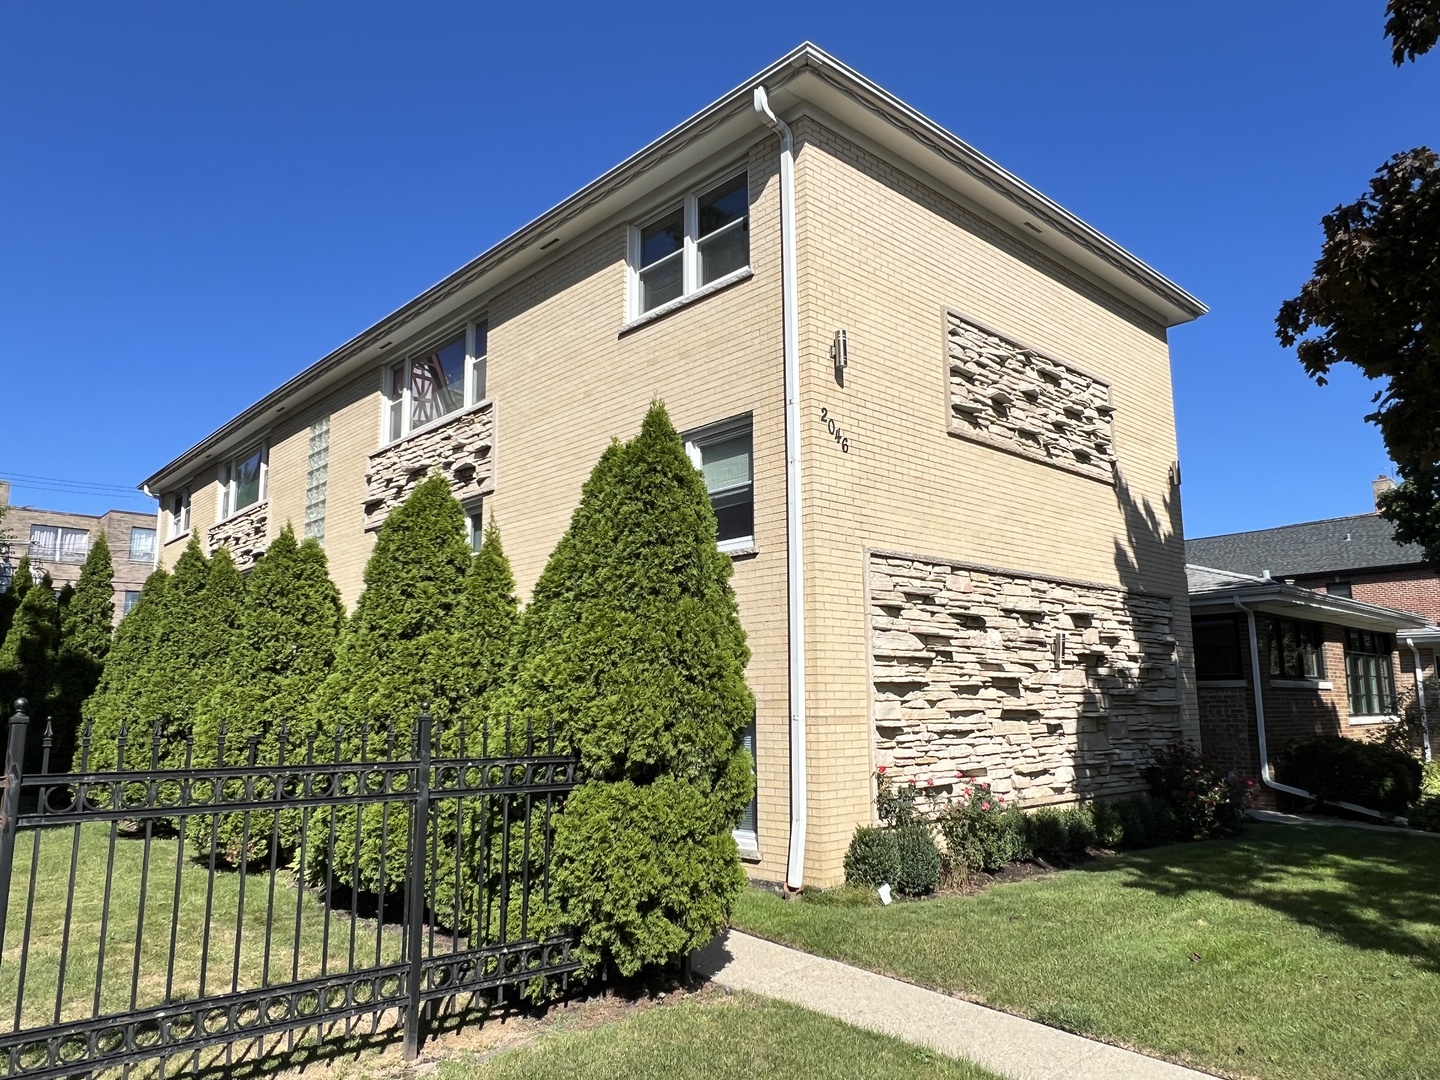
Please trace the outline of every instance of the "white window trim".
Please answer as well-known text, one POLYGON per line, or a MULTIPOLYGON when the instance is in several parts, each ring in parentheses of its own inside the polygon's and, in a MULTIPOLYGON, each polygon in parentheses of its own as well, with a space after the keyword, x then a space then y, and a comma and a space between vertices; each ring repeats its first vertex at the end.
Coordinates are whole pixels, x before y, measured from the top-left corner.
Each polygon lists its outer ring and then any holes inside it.
POLYGON ((750 469, 749 484, 752 502, 752 531, 750 535, 717 542, 717 549, 726 554, 749 554, 756 551, 753 519, 755 495, 753 414, 747 413, 685 433, 682 437, 687 455, 697 470, 703 470, 702 445, 708 443, 722 440, 746 431, 751 435, 750 469))
POLYGON ((462 502, 462 509, 465 515, 466 537, 472 553, 478 553, 481 545, 477 540, 477 530, 482 540, 485 526, 484 513, 484 496, 462 502), (479 517, 478 530, 475 518, 479 517))
POLYGON ((191 493, 188 487, 170 493, 163 508, 167 523, 166 536, 163 543, 168 543, 188 536, 191 525, 190 519, 191 511, 191 493), (175 499, 180 499, 183 507, 183 515, 177 516, 174 510, 175 499))
POLYGON ((699 284, 700 273, 698 223, 698 203, 701 196, 742 175, 746 178, 747 205, 745 217, 717 230, 706 239, 739 227, 750 219, 752 212, 747 167, 732 168, 715 174, 688 190, 680 199, 668 201, 662 209, 647 215, 629 228, 627 247, 627 327, 646 317, 667 312, 705 290, 713 291, 751 275, 749 257, 744 265, 703 286, 699 284), (682 284, 680 296, 647 310, 641 307, 641 237, 643 229, 674 213, 677 208, 683 209, 683 241, 681 249, 650 265, 655 266, 668 259, 679 257, 682 264, 682 284))
POLYGON ((488 314, 483 313, 467 318, 462 324, 450 324, 444 332, 427 335, 418 345, 408 346, 388 357, 381 368, 381 408, 379 446, 386 446, 402 440, 414 433, 445 423, 486 399, 479 392, 476 376, 477 362, 486 361, 488 378, 488 314), (461 407, 443 416, 420 425, 412 425, 412 387, 413 361, 418 357, 435 350, 462 333, 465 343, 464 382, 464 399, 461 407), (400 402, 400 430, 396 434, 391 431, 391 412, 394 405, 392 371, 400 366, 404 374, 400 402), (476 354, 477 326, 487 326, 487 345, 485 354, 476 354))
POLYGON ((243 450, 231 456, 221 464, 218 480, 219 496, 217 503, 217 525, 268 501, 268 443, 264 440, 254 443, 247 444, 243 450), (260 456, 259 492, 256 501, 238 509, 233 509, 235 483, 234 478, 234 464, 248 457, 258 449, 260 456))
POLYGON ((159 537, 156 529, 152 526, 131 526, 127 540, 128 542, 126 556, 128 562, 153 562, 155 554, 159 544, 159 537), (138 559, 134 556, 134 535, 137 529, 151 532, 151 549, 149 555, 138 559))

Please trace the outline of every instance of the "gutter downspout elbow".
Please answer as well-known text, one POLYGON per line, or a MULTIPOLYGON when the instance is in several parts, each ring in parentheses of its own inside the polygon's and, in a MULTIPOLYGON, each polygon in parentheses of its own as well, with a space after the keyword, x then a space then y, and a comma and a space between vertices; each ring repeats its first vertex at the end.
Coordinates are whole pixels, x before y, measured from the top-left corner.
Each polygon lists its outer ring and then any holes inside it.
POLYGON ((1420 711, 1424 760, 1427 764, 1432 761, 1432 751, 1428 718, 1428 712, 1423 683, 1421 660, 1419 650, 1411 637, 1407 637, 1404 641, 1412 653, 1414 665, 1414 671, 1417 699, 1420 711))
POLYGON ((795 224, 795 187, 793 137, 790 127, 773 113, 764 86, 756 86, 753 99, 755 112, 780 138, 780 197, 786 464, 786 518, 790 768, 790 830, 786 876, 786 886, 794 891, 803 888, 808 798, 805 708, 803 554, 801 528, 801 495, 799 386, 800 377, 795 224))

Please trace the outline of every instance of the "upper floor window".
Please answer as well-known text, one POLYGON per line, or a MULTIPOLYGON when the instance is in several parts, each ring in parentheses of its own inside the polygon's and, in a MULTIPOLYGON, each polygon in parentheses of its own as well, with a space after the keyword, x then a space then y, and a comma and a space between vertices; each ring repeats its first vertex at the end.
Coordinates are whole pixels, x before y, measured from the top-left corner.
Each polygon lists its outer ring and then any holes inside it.
POLYGON ((418 428, 484 399, 489 324, 481 320, 469 324, 440 342, 388 367, 385 378, 385 392, 388 400, 386 416, 385 440, 392 441, 418 428))
POLYGON ((139 590, 127 590, 123 592, 122 614, 122 618, 130 613, 139 602, 140 594, 139 590))
POLYGON ((1392 714, 1396 710, 1392 662, 1393 642, 1389 634, 1347 628, 1345 642, 1346 668, 1351 716, 1379 716, 1392 714))
POLYGON ((190 526, 190 494, 188 490, 183 490, 169 496, 166 503, 168 520, 168 539, 175 539, 188 533, 190 526))
POLYGON ((222 482, 221 519, 226 518, 262 500, 265 496, 266 464, 265 448, 262 443, 248 449, 231 460, 222 470, 222 482))
POLYGON ((30 527, 30 554, 33 559, 69 563, 83 563, 89 552, 89 535, 87 530, 37 524, 30 527))
POLYGON ((747 174, 742 173, 709 188, 691 194, 649 222, 631 230, 632 317, 636 317, 696 291, 749 265, 749 203, 747 174))
POLYGON ((686 448, 692 462, 701 470, 717 521, 717 539, 720 550, 732 552, 754 547, 754 509, 751 418, 747 416, 741 420, 718 425, 687 437, 686 448))
POLYGON ((128 558, 132 561, 152 562, 154 558, 156 532, 154 528, 134 527, 130 530, 128 558))
POLYGON ((1322 627, 1317 623, 1274 618, 1269 625, 1269 674, 1282 678, 1319 678, 1322 673, 1321 657, 1322 627))
POLYGON ((1196 617, 1192 621, 1196 676, 1200 679, 1218 679, 1237 678, 1242 676, 1239 644, 1235 617, 1226 615, 1217 617, 1196 617))
POLYGON ((1326 592, 1330 595, 1346 598, 1353 598, 1352 582, 1332 582, 1326 586, 1326 592))

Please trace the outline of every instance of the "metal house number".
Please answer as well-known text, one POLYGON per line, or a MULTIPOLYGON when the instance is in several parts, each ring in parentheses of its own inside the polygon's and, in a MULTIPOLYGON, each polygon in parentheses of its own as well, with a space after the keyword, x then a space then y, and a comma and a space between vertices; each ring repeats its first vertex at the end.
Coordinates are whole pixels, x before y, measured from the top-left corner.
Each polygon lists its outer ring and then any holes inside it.
POLYGON ((820 411, 820 419, 827 427, 830 434, 843 453, 848 454, 850 446, 847 436, 826 407, 822 407, 820 411))

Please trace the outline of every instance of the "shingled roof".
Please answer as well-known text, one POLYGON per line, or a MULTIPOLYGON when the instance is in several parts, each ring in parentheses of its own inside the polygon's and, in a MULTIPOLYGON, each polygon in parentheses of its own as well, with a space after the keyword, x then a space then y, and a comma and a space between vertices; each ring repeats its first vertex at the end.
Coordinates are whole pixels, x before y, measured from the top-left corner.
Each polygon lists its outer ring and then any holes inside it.
POLYGON ((1395 543, 1392 524, 1372 513, 1289 525, 1275 528, 1186 540, 1186 562, 1237 573, 1278 578, 1423 563, 1423 550, 1417 545, 1395 543))

